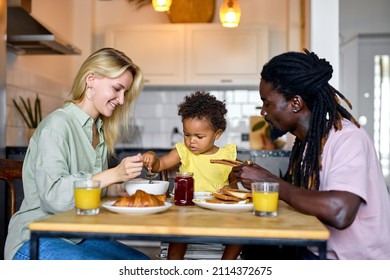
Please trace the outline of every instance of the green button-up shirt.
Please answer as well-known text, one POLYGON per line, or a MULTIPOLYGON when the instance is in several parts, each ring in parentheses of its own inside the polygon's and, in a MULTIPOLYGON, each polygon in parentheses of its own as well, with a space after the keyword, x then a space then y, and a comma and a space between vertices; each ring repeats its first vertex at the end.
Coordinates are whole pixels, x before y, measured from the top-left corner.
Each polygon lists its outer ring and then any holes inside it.
POLYGON ((102 130, 102 120, 98 119, 96 123, 99 134, 99 143, 95 149, 92 146, 92 127, 95 120, 73 103, 69 103, 62 108, 58 109, 47 116, 39 125, 29 143, 23 166, 23 179, 24 199, 19 210, 11 219, 5 249, 5 259, 12 259, 19 247, 31 237, 28 228, 29 223, 56 213, 71 210, 74 206, 73 181, 82 176, 91 176, 108 168, 108 154, 102 130))

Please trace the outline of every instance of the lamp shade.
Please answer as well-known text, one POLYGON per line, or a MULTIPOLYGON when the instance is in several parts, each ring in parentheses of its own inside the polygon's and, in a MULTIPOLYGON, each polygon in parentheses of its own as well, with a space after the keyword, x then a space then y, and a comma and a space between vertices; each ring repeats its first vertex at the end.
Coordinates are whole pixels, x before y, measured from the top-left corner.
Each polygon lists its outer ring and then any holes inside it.
POLYGON ((152 4, 153 6, 155 11, 161 12, 165 12, 169 10, 172 2, 172 0, 152 0, 152 4))
POLYGON ((222 26, 227 27, 237 27, 239 23, 241 14, 241 11, 240 6, 237 0, 225 0, 221 5, 219 10, 220 20, 222 24, 222 26))

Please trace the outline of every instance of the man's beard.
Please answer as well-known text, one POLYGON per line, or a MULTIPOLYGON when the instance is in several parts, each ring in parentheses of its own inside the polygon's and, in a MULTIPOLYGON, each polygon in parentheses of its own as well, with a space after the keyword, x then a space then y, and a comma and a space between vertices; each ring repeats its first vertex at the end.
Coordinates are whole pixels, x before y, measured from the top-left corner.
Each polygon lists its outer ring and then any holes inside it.
POLYGON ((271 141, 274 141, 280 137, 286 134, 287 132, 288 131, 283 131, 275 127, 271 126, 270 133, 270 137, 271 141))

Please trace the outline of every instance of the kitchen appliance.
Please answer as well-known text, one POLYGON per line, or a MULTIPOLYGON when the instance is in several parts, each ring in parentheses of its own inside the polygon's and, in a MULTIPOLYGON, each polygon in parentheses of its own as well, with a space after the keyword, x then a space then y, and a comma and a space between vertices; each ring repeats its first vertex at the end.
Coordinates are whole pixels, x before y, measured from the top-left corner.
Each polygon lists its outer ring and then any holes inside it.
POLYGON ((20 55, 40 55, 45 54, 68 55, 72 55, 81 54, 81 51, 76 47, 66 42, 59 36, 36 20, 31 14, 31 0, 7 0, 7 49, 20 55))

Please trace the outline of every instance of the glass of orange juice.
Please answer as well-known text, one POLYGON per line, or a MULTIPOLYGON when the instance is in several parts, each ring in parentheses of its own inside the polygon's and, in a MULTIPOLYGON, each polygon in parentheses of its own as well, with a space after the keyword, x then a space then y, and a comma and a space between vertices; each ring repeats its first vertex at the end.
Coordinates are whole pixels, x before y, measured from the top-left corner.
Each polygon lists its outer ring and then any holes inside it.
POLYGON ((76 213, 79 215, 95 215, 99 213, 100 200, 101 192, 100 185, 100 181, 89 179, 83 179, 74 181, 74 191, 75 203, 76 213))
POLYGON ((261 216, 270 217, 277 216, 278 212, 279 183, 271 182, 254 182, 250 184, 252 188, 253 210, 253 214, 257 216, 261 216))

